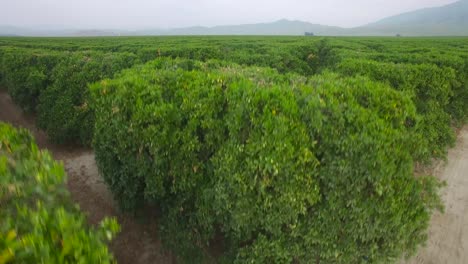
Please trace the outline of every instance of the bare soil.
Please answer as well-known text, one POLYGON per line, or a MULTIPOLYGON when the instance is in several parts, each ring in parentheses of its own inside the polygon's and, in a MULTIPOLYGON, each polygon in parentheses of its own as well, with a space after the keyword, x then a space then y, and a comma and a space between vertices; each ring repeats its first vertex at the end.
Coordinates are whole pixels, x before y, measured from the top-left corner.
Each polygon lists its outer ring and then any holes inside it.
MULTIPOLYGON (((105 217, 117 217, 122 228, 121 232, 111 245, 111 250, 119 263, 175 263, 175 258, 168 252, 163 249, 155 227, 157 223, 141 223, 132 215, 128 215, 120 212, 104 182, 99 175, 92 150, 69 146, 59 146, 52 144, 48 141, 45 133, 37 129, 33 117, 25 114, 14 104, 8 94, 0 89, 0 121, 9 122, 15 126, 29 129, 35 136, 38 144, 41 148, 49 150, 56 159, 62 161, 68 174, 68 188, 74 200, 87 215, 91 224, 96 224, 105 217)), ((432 173, 448 183, 443 192, 443 199, 447 208, 444 214, 437 213, 433 217, 429 233, 429 239, 426 247, 422 248, 417 256, 410 260, 401 262, 408 264, 464 264, 468 263, 468 125, 459 131, 457 146, 449 151, 447 163, 440 162, 432 169, 432 173)))
POLYGON ((468 264, 468 126, 465 127, 459 131, 456 147, 449 151, 447 162, 439 162, 433 169, 432 174, 445 181, 447 185, 442 194, 442 198, 446 207, 444 214, 437 213, 433 216, 429 232, 429 239, 425 248, 421 249, 418 255, 412 259, 402 263, 411 264, 468 264))
POLYGON ((99 223, 104 217, 116 217, 122 229, 110 246, 111 251, 119 263, 126 264, 161 263, 175 263, 175 258, 168 252, 163 249, 156 230, 156 223, 144 223, 133 216, 120 212, 104 182, 99 175, 92 150, 74 146, 60 146, 52 144, 48 141, 46 134, 42 131, 36 128, 34 117, 23 113, 12 101, 9 95, 0 89, 0 121, 7 122, 17 127, 25 128, 31 131, 35 137, 39 148, 46 149, 53 155, 56 160, 62 161, 68 175, 67 185, 73 199, 87 216, 90 224, 95 225, 99 223))

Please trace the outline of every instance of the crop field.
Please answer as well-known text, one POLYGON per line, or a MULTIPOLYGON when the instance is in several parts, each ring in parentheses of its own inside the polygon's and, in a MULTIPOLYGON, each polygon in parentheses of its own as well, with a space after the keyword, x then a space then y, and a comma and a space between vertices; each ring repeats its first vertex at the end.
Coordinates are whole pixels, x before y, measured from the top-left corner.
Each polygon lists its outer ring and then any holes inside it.
MULTIPOLYGON (((467 154, 455 155, 448 151, 461 143, 468 115, 468 38, 288 37, 199 36, 194 37, 19 38, 0 36, 0 88, 15 104, 45 136, 47 143, 37 143, 53 152, 57 148, 85 150, 96 165, 96 182, 103 181, 105 185, 98 193, 99 197, 110 191, 112 201, 105 207, 95 202, 83 202, 95 187, 75 189, 73 183, 65 187, 68 172, 72 182, 83 180, 72 175, 74 165, 58 154, 54 157, 64 160, 67 171, 44 150, 40 150, 30 132, 0 122, 0 263, 28 263, 41 259, 48 263, 112 263, 147 263, 152 261, 135 259, 155 251, 153 245, 170 255, 171 262, 184 263, 396 263, 416 256, 428 243, 433 215, 442 216, 447 202, 445 188, 456 188, 449 177, 441 176, 429 169, 442 161, 456 162, 458 181, 467 183, 461 175, 467 154), (104 212, 115 203, 117 209, 94 220, 97 212, 104 212), (155 235, 147 240, 134 238, 140 232, 155 235)), ((7 110, 5 100, 0 100, 0 121, 13 121, 13 110, 7 110)), ((467 211, 468 184, 455 200, 467 211)), ((458 248, 464 255, 453 261, 468 261, 464 243, 468 241, 468 233, 458 248)), ((153 259, 161 264, 168 260, 153 259)))

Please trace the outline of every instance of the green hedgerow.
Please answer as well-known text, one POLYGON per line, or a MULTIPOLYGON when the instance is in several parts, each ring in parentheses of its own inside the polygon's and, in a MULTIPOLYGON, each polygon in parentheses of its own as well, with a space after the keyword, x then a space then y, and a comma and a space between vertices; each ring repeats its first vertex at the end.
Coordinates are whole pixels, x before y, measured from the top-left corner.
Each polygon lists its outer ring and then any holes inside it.
POLYGON ((373 263, 397 261, 402 255, 412 255, 425 240, 431 212, 441 205, 437 191, 440 185, 434 177, 414 178, 413 173, 413 146, 422 140, 416 136, 419 119, 410 95, 365 78, 344 78, 328 73, 308 79, 294 75, 283 76, 270 69, 183 60, 161 59, 125 72, 117 79, 100 81, 91 87, 96 118, 94 146, 99 169, 122 207, 131 210, 146 203, 157 204, 161 209, 160 229, 164 243, 189 262, 203 262, 207 257, 206 250, 220 235, 223 239, 222 255, 218 260, 240 263, 354 263, 366 260, 373 263))
POLYGON ((65 185, 65 173, 62 165, 53 160, 47 152, 39 150, 32 137, 25 129, 17 130, 6 124, 0 122, 0 263, 113 263, 114 259, 107 249, 106 242, 110 241, 119 230, 117 222, 113 219, 104 219, 98 228, 91 228, 87 226, 85 216, 72 203, 65 185))

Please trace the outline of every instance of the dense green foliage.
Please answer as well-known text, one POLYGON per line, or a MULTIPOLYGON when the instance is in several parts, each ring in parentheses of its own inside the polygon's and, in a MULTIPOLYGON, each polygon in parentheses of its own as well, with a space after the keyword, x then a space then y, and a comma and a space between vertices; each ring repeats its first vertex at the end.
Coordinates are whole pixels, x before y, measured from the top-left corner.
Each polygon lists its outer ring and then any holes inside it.
POLYGON ((162 209, 161 232, 167 244, 194 261, 194 254, 200 254, 220 232, 225 240, 225 259, 237 262, 283 263, 319 261, 323 263, 355 263, 366 259, 371 262, 384 262, 398 259, 403 254, 411 255, 425 239, 431 211, 440 205, 437 196, 438 183, 431 177, 414 178, 411 149, 406 146, 414 144, 414 126, 416 111, 409 97, 386 86, 364 78, 344 79, 328 74, 307 80, 296 75, 284 76, 264 68, 246 68, 209 62, 205 64, 191 61, 162 59, 124 73, 119 79, 101 81, 93 86, 96 109, 95 151, 99 168, 123 208, 132 209, 145 203, 157 203, 162 209))
POLYGON ((420 153, 415 153, 415 157, 419 159, 428 159, 432 157, 444 157, 448 147, 454 143, 455 136, 451 126, 453 113, 451 113, 450 103, 457 100, 463 99, 454 94, 451 84, 455 82, 455 71, 450 68, 438 68, 437 66, 429 64, 420 64, 416 65, 406 64, 382 63, 366 60, 349 59, 342 61, 338 67, 338 71, 347 75, 361 75, 368 76, 374 80, 379 81, 386 82, 396 89, 410 93, 421 117, 421 122, 418 128, 418 135, 421 139, 422 148, 420 153))
POLYGON ((40 151, 29 133, 24 130, 17 130, 8 125, 0 123, 0 263, 114 263, 105 243, 113 237, 119 228, 115 220, 105 219, 97 229, 87 227, 84 215, 71 203, 69 195, 64 185, 65 177, 63 166, 59 164, 46 152, 40 151))
POLYGON ((120 53, 79 52, 71 54, 61 61, 54 69, 51 74, 53 82, 39 95, 38 118, 38 126, 45 130, 51 139, 55 142, 61 143, 70 142, 77 142, 85 145, 89 145, 91 141, 94 122, 93 112, 89 108, 87 104, 88 88, 88 83, 110 77, 117 73, 124 68, 128 68, 137 62, 134 54, 120 53))
POLYGON ((64 55, 60 53, 41 50, 32 50, 12 48, 3 50, 0 58, 2 67, 0 69, 2 77, 4 76, 1 84, 8 88, 9 93, 16 103, 27 112, 35 112, 39 100, 39 96, 51 82, 51 71, 64 55))
POLYGON ((24 110, 37 112, 39 124, 54 141, 88 144, 93 140, 99 169, 122 208, 133 211, 141 206, 156 205, 162 212, 159 221, 163 242, 189 263, 206 261, 212 246, 217 247, 216 261, 267 263, 390 263, 411 255, 426 241, 428 223, 433 210, 441 207, 438 192, 440 184, 434 177, 413 177, 414 163, 443 157, 454 141, 454 126, 464 125, 468 116, 468 42, 466 38, 356 38, 225 37, 30 38, 0 38, 0 82, 24 110))
POLYGON ((82 38, 78 39, 60 38, 49 39, 45 38, 24 38, 20 39, 12 38, 0 39, 0 50, 11 46, 18 47, 46 49, 60 51, 74 51, 93 50, 105 52, 129 52, 137 55, 139 59, 145 62, 161 57, 186 58, 201 60, 216 59, 248 65, 267 66, 277 69, 281 72, 296 72, 302 74, 309 74, 314 73, 316 64, 310 65, 307 59, 309 55, 317 53, 317 45, 316 40, 286 37, 240 37, 236 38, 230 37, 168 37, 164 38, 146 37, 123 37, 118 39, 106 38, 82 38))
POLYGON ((52 141, 59 143, 77 143, 89 145, 92 138, 92 129, 94 125, 93 115, 87 106, 88 84, 102 79, 111 77, 122 69, 130 67, 138 62, 136 55, 129 53, 105 53, 92 51, 84 52, 58 52, 43 50, 33 50, 14 48, 9 48, 2 51, 1 64, 1 71, 4 78, 3 83, 15 102, 27 112, 37 113, 39 127, 45 130, 52 141))
MULTIPOLYGON (((166 37, 162 38, 150 37, 126 37, 117 39, 113 38, 81 38, 77 39, 63 38, 0 38, 0 80, 8 89, 14 100, 27 111, 35 111, 43 91, 47 91, 46 95, 42 96, 45 106, 40 108, 47 113, 38 112, 41 127, 47 131, 52 140, 60 143, 71 142, 89 144, 93 120, 86 103, 87 83, 91 83, 101 78, 111 77, 122 69, 127 68, 139 62, 145 62, 159 57, 186 58, 201 60, 216 59, 239 64, 271 67, 282 73, 292 72, 307 75, 316 74, 327 68, 334 68, 341 58, 359 58, 409 64, 434 64, 440 67, 449 67, 455 70, 455 81, 451 85, 452 94, 447 105, 450 110, 453 123, 462 124, 468 113, 468 95, 467 46, 464 38, 417 39, 347 38, 333 38, 329 39, 317 38, 283 37, 166 37), (97 65, 102 57, 118 57, 115 62, 106 62, 119 65, 109 70, 109 65, 97 65), (68 98, 61 98, 58 93, 65 89, 68 98), (76 59, 77 68, 71 68, 71 57, 76 59), (77 85, 64 85, 68 78, 77 85), (89 63, 83 63, 90 57, 97 57, 89 63), (82 129, 76 128, 76 124, 84 124, 82 129), (80 74, 79 70, 90 71, 80 74), (55 107, 55 100, 60 100, 55 107), (71 76, 64 75, 67 71, 71 76)), ((428 155, 443 156, 447 145, 435 150, 428 149, 422 156, 426 159, 428 155)), ((436 140, 450 142, 450 135, 436 140)), ((432 132, 433 136, 444 132, 432 132)), ((431 119, 443 118, 439 116, 431 119)))

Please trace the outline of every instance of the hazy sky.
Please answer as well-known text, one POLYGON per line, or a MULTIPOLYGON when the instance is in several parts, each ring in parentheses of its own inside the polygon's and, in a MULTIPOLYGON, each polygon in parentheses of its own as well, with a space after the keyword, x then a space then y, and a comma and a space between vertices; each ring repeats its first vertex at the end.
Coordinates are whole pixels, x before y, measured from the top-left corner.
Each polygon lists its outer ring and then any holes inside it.
POLYGON ((378 20, 384 17, 425 7, 439 6, 457 1, 455 0, 0 0, 0 25, 27 26, 41 27, 46 25, 73 28, 125 29, 148 28, 169 28, 201 25, 206 26, 253 23, 274 21, 282 18, 306 21, 319 24, 349 27, 357 26, 378 20))

